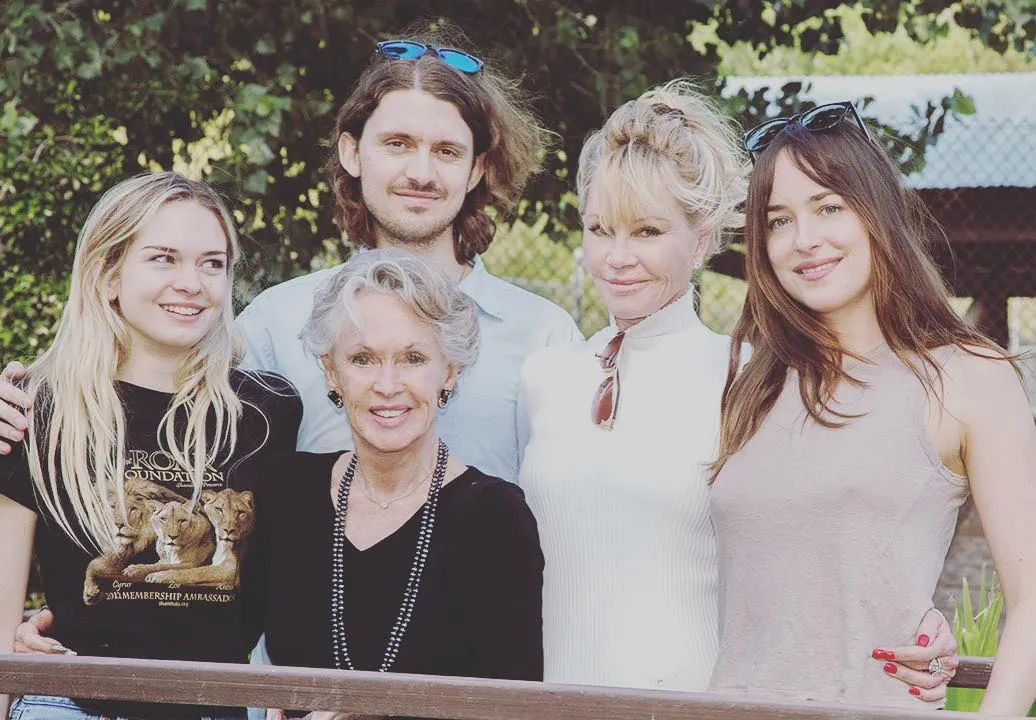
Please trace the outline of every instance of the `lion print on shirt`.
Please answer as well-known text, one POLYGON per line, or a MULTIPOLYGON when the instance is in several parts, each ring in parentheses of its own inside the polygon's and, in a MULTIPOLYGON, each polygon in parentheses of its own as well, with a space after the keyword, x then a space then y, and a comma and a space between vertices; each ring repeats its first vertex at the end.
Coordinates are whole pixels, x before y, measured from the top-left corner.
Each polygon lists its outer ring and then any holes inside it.
POLYGON ((245 553, 247 540, 254 527, 254 499, 251 491, 238 492, 230 488, 219 492, 205 491, 201 494, 202 511, 215 530, 216 546, 210 564, 178 569, 170 569, 150 575, 145 579, 152 582, 180 583, 184 585, 227 588, 238 587, 240 576, 240 562, 245 553))
POLYGON ((253 492, 226 489, 223 473, 210 469, 205 476, 205 486, 195 504, 190 501, 190 475, 177 468, 165 454, 152 453, 144 459, 135 456, 133 472, 125 475, 122 504, 114 488, 105 492, 105 500, 114 513, 111 547, 88 563, 84 577, 83 600, 87 606, 109 601, 153 602, 164 605, 183 606, 196 602, 221 603, 232 602, 240 584, 241 566, 255 524, 253 492), (143 477, 145 470, 157 477, 143 477))
POLYGON ((254 497, 252 491, 204 490, 192 510, 189 500, 172 490, 146 479, 128 477, 125 482, 125 515, 119 507, 114 489, 106 494, 117 519, 113 529, 114 549, 90 561, 87 567, 83 594, 84 604, 93 605, 107 599, 129 599, 154 594, 136 583, 167 585, 165 601, 175 603, 184 600, 168 594, 196 588, 190 595, 197 600, 200 592, 218 594, 204 596, 211 598, 232 598, 225 593, 235 591, 240 583, 241 565, 255 522, 254 497))
POLYGON ((171 501, 156 510, 150 520, 157 537, 155 547, 158 557, 158 563, 131 565, 125 568, 124 575, 130 578, 155 583, 175 582, 167 576, 168 572, 199 567, 209 562, 215 550, 215 536, 212 525, 201 513, 191 509, 185 501, 171 501))
POLYGON ((134 557, 152 548, 156 541, 157 536, 151 521, 153 515, 164 503, 183 499, 177 493, 153 482, 136 478, 128 479, 124 482, 125 517, 120 510, 116 490, 110 487, 105 496, 116 517, 113 533, 116 548, 92 560, 87 566, 83 597, 84 603, 90 605, 99 602, 101 591, 96 579, 105 576, 119 576, 134 557))

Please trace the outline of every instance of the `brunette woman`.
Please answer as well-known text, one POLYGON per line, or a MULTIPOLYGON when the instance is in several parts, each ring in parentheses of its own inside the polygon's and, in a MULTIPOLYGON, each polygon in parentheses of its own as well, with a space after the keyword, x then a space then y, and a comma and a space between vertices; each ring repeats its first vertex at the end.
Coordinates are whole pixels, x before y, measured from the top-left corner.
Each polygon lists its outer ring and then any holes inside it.
MULTIPOLYGON (((913 619, 929 609, 962 501, 971 493, 981 517, 1006 598, 1008 617, 982 711, 1023 715, 1036 695, 1036 538, 1029 515, 1036 504, 1036 427, 1014 364, 997 346, 958 318, 927 248, 932 239, 923 207, 849 103, 834 103, 794 117, 771 121, 744 136, 756 162, 747 197, 747 301, 731 347, 730 374, 723 398, 720 455, 714 466, 711 507, 720 568, 721 646, 711 689, 830 701, 921 707, 919 687, 902 688, 884 642, 908 643, 916 629, 913 619), (743 341, 751 342, 753 353, 739 374, 743 341)), ((937 677, 945 669, 934 660, 928 669, 937 677)))

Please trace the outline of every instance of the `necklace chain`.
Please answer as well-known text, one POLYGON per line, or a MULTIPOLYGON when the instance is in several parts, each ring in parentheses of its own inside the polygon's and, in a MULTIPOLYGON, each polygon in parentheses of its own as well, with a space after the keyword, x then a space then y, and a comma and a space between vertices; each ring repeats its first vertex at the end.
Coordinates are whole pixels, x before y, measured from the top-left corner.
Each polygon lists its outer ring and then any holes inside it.
MULTIPOLYGON (((435 521, 439 492, 444 481, 449 452, 445 444, 439 439, 437 459, 428 493, 428 498, 422 510, 420 526, 413 559, 399 612, 389 634, 389 639, 378 672, 388 672, 394 663, 404 636, 411 620, 424 568, 426 564, 435 521)), ((332 542, 331 607, 332 643, 335 666, 339 669, 355 670, 348 648, 344 625, 344 595, 345 589, 344 552, 346 539, 345 524, 350 489, 357 467, 357 456, 355 452, 343 475, 338 492, 338 504, 332 542)))
POLYGON ((368 501, 376 505, 383 511, 388 509, 388 507, 411 496, 424 484, 424 480, 429 478, 434 470, 434 464, 431 469, 421 471, 418 476, 419 480, 412 488, 403 494, 395 498, 385 501, 376 500, 369 492, 369 482, 367 477, 360 468, 357 468, 357 472, 362 479, 360 486, 361 491, 368 501))

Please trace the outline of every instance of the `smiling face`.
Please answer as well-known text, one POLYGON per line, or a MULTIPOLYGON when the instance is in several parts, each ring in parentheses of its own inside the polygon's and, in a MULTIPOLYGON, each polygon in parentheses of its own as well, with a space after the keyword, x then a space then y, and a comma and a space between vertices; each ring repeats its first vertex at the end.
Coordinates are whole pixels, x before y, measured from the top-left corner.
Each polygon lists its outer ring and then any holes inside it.
POLYGON ((228 255, 228 240, 215 214, 194 201, 175 201, 163 205, 135 236, 128 248, 109 294, 109 300, 116 302, 129 334, 128 354, 141 353, 156 357, 184 358, 206 335, 220 319, 229 290, 228 255))
POLYGON ((408 89, 388 92, 366 123, 359 141, 347 132, 339 137, 339 160, 349 174, 360 179, 363 199, 376 223, 375 232, 379 247, 428 245, 441 241, 452 242, 454 221, 467 194, 482 178, 482 157, 475 155, 473 134, 455 105, 420 90, 408 89))
POLYGON ((447 360, 440 347, 436 329, 416 316, 407 305, 394 295, 370 290, 362 290, 356 295, 354 308, 361 327, 346 329, 322 360, 329 386, 340 392, 358 451, 373 450, 384 453, 423 449, 424 443, 434 442, 438 395, 441 389, 453 389, 458 371, 447 360))
POLYGON ((657 193, 661 200, 650 207, 635 207, 634 217, 615 219, 609 223, 598 193, 591 187, 584 210, 583 244, 587 266, 592 276, 597 290, 620 330, 624 330, 669 304, 687 292, 696 263, 701 261, 707 249, 709 233, 693 227, 670 192, 657 193))
POLYGON ((782 150, 775 163, 773 186, 767 209, 767 255, 777 280, 791 297, 814 312, 831 320, 855 315, 860 312, 874 314, 871 290, 872 258, 869 234, 859 216, 838 193, 817 183, 799 169, 788 152, 782 150))

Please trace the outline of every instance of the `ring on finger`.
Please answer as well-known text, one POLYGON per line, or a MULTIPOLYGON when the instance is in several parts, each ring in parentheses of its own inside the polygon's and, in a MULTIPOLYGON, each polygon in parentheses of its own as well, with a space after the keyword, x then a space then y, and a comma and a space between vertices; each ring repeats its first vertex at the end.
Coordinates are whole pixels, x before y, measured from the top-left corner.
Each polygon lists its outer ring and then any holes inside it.
POLYGON ((933 658, 929 663, 928 667, 928 671, 933 675, 937 675, 945 673, 944 666, 939 658, 933 658))

